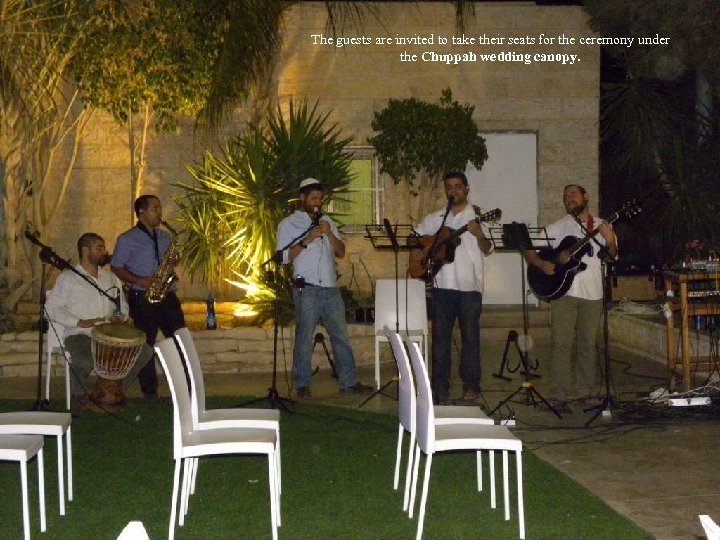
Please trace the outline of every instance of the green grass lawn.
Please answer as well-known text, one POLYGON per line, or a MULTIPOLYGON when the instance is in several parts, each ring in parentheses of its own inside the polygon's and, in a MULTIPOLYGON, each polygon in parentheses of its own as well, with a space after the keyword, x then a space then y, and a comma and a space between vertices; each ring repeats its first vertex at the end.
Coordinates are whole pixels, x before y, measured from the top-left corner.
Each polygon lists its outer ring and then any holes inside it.
MULTIPOLYGON (((417 523, 402 512, 402 490, 392 491, 397 421, 393 416, 300 403, 292 406, 294 413, 283 413, 281 422, 282 462, 281 539, 393 539, 414 538, 417 523)), ((136 401, 116 417, 84 412, 73 418, 74 496, 63 518, 58 513, 55 440, 45 439, 47 532, 40 536, 35 462, 29 469, 32 538, 114 540, 129 520, 142 520, 152 540, 167 538, 173 472, 171 402, 167 399, 151 404, 136 401)), ((185 527, 175 529, 178 540, 238 538, 245 539, 270 539, 269 493, 266 457, 210 457, 200 461, 196 495, 192 497, 185 527)), ((604 502, 528 451, 523 452, 527 539, 648 539, 653 537, 608 507, 604 502)), ((513 539, 518 537, 515 490, 511 490, 512 520, 504 522, 502 506, 501 458, 497 454, 498 509, 490 510, 488 488, 481 494, 475 490, 474 453, 439 454, 434 458, 425 524, 425 539, 513 539)), ((18 465, 0 461, 0 539, 23 538, 18 465)), ((27 410, 32 402, 0 401, 0 411, 27 410)), ((210 398, 208 407, 233 407, 242 399, 210 398)))

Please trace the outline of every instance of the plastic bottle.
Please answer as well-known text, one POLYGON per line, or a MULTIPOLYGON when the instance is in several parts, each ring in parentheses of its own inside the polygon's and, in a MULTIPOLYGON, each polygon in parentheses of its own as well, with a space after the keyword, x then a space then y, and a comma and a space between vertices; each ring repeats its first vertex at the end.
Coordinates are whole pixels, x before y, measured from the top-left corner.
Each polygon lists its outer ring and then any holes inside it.
POLYGON ((209 330, 213 330, 217 328, 217 323, 215 311, 214 298, 210 292, 206 300, 206 328, 209 330))

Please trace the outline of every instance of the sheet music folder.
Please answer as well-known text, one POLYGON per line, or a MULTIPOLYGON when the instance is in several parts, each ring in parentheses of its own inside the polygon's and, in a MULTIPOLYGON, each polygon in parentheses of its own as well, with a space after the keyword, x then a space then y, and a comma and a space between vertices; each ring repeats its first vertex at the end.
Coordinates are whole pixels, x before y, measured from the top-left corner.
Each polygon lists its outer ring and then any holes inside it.
MULTIPOLYGON (((392 250, 393 246, 391 240, 388 236, 385 228, 383 224, 370 224, 365 226, 366 232, 365 238, 370 240, 375 249, 392 250)), ((418 236, 411 225, 405 224, 393 224, 392 228, 398 243, 399 248, 403 250, 411 249, 408 246, 408 239, 418 236)))
POLYGON ((490 238, 496 251, 519 251, 532 250, 551 247, 551 239, 547 235, 547 230, 543 227, 529 227, 524 223, 513 221, 514 222, 504 224, 500 227, 492 227, 489 229, 490 233, 490 238))

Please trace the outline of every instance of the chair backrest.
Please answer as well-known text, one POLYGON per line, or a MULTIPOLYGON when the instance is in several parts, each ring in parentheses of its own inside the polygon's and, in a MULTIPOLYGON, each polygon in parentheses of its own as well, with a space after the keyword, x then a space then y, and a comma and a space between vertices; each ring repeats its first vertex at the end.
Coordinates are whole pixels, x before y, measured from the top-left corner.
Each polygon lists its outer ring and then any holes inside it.
POLYGON ((173 437, 175 457, 180 457, 185 435, 189 434, 193 429, 193 421, 191 411, 190 393, 188 389, 182 359, 174 340, 171 336, 155 344, 155 349, 166 376, 173 402, 173 415, 174 433, 173 437))
POLYGON ((709 515, 698 515, 699 519, 703 527, 707 540, 720 540, 720 528, 709 515))
POLYGON ((205 394, 202 370, 200 360, 193 340, 192 335, 186 326, 177 330, 174 334, 176 336, 179 347, 186 364, 186 368, 189 376, 191 388, 191 401, 194 426, 199 422, 199 418, 205 410, 205 394))
POLYGON ((417 443, 423 452, 427 454, 434 453, 435 429, 435 423, 433 401, 428 372, 419 347, 417 343, 409 341, 407 343, 410 353, 410 359, 414 374, 417 387, 417 401, 416 430, 417 443))
POLYGON ((428 329, 425 282, 415 279, 403 279, 397 280, 397 290, 395 279, 378 279, 375 284, 375 327, 376 333, 386 327, 393 332, 398 328, 401 333, 407 330, 421 330, 426 334, 428 329))
POLYGON ((399 376, 398 385, 398 409, 399 421, 405 430, 413 434, 416 429, 416 404, 417 398, 410 363, 405 346, 399 334, 395 332, 388 332, 388 337, 398 369, 399 376))

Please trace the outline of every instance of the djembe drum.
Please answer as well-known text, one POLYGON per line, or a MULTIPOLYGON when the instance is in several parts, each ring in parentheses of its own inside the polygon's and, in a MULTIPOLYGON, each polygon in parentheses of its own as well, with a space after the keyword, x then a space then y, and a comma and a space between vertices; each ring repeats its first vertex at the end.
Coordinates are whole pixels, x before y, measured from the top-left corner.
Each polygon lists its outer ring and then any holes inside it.
POLYGON ((136 362, 145 341, 145 334, 140 330, 127 324, 117 322, 105 324, 93 327, 91 334, 91 345, 97 380, 89 395, 92 402, 104 408, 118 408, 125 404, 125 398, 122 386, 122 379, 127 376, 136 362))

